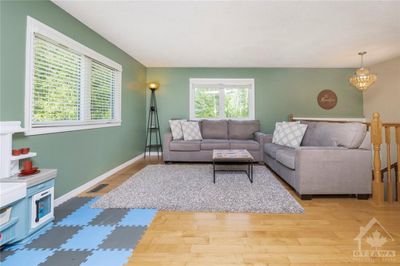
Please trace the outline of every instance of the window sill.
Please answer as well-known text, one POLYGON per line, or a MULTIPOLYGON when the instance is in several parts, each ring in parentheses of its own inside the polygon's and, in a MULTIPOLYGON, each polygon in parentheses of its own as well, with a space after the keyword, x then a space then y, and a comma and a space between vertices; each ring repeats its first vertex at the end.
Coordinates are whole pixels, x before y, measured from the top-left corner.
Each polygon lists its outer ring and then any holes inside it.
POLYGON ((111 122, 113 123, 92 124, 83 125, 69 126, 55 126, 41 127, 37 127, 27 128, 24 135, 28 136, 46 134, 74 131, 92 129, 110 127, 114 127, 121 126, 121 122, 111 122))

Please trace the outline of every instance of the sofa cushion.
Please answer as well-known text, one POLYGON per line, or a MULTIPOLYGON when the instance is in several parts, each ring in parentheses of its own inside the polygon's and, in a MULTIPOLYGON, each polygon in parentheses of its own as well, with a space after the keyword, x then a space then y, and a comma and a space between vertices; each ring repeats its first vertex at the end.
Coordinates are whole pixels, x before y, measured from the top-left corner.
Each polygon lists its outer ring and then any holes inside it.
POLYGON ((282 149, 276 151, 276 160, 287 167, 294 170, 295 168, 295 158, 296 150, 294 149, 282 149))
POLYGON ((264 146, 264 152, 271 157, 275 159, 276 159, 276 152, 279 150, 293 150, 295 149, 284 146, 276 144, 270 143, 266 143, 264 146))
POLYGON ((341 123, 331 131, 332 137, 336 143, 338 147, 344 147, 352 149, 357 148, 360 146, 365 138, 367 130, 367 126, 365 124, 359 123, 341 123))
POLYGON ((255 150, 259 150, 260 148, 260 143, 256 141, 252 140, 231 140, 229 141, 230 145, 230 148, 233 149, 238 149, 255 150))
POLYGON ((173 151, 199 151, 200 149, 201 141, 197 140, 183 141, 185 140, 174 140, 170 142, 170 150, 173 151))
POLYGON ((243 140, 254 139, 254 133, 260 131, 260 124, 259 120, 229 120, 228 123, 228 129, 229 139, 239 139, 243 140))
POLYGON ((308 126, 302 141, 301 146, 336 146, 336 144, 334 140, 332 140, 330 135, 326 132, 326 128, 322 127, 318 125, 320 122, 312 122, 302 121, 301 123, 303 124, 307 124, 308 126))
POLYGON ((317 122, 305 122, 308 124, 308 128, 303 139, 302 146, 339 146, 349 148, 358 148, 364 140, 366 133, 367 128, 365 124, 359 123, 339 123, 317 122))
POLYGON ((203 139, 228 139, 228 121, 226 120, 202 120, 201 123, 201 132, 203 139))
POLYGON ((201 150, 205 150, 222 149, 228 149, 230 148, 230 144, 228 140, 216 139, 203 139, 200 146, 201 150))

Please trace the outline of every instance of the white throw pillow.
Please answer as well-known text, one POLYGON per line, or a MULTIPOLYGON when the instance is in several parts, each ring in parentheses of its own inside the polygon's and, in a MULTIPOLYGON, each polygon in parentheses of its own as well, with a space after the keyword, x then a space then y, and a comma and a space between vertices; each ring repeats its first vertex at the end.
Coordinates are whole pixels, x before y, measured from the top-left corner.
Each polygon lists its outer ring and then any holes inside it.
POLYGON ((289 147, 295 148, 299 147, 306 131, 307 127, 308 126, 304 124, 300 124, 299 122, 277 122, 276 125, 275 130, 273 134, 273 138, 272 143, 277 144, 289 147))
POLYGON ((187 121, 183 119, 181 120, 169 120, 170 127, 173 139, 174 140, 179 140, 183 139, 183 134, 182 127, 181 123, 185 121, 187 121))
POLYGON ((199 124, 198 122, 186 121, 184 121, 180 124, 182 125, 183 135, 184 140, 202 140, 199 124))

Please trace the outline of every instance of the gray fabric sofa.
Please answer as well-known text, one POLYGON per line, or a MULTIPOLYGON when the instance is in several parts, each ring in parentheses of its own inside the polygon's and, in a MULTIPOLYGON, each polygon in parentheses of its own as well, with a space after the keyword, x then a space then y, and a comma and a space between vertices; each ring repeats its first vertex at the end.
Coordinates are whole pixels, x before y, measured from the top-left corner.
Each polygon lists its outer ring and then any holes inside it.
POLYGON ((256 162, 263 162, 263 156, 264 140, 267 135, 260 132, 260 122, 257 120, 203 120, 199 122, 200 124, 200 128, 203 140, 194 140, 190 141, 180 140, 173 140, 171 133, 165 133, 163 140, 163 158, 165 162, 208 162, 212 161, 212 157, 213 149, 247 149, 252 155, 256 162))
POLYGON ((367 198, 371 192, 372 169, 370 143, 370 137, 365 124, 359 123, 338 123, 316 122, 302 122, 309 124, 300 147, 295 149, 282 146, 272 143, 272 135, 267 136, 264 145, 264 159, 265 163, 290 185, 300 195, 302 199, 311 199, 312 195, 323 195, 354 194, 361 198, 367 198))

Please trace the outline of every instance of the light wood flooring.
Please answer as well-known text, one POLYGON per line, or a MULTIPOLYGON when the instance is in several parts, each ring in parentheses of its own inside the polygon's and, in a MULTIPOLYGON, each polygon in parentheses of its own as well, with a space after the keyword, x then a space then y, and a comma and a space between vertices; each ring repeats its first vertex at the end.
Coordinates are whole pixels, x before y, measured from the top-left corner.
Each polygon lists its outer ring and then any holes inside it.
MULTIPOLYGON (((301 201, 292 190, 288 188, 294 197, 298 200, 305 210, 304 214, 269 214, 226 213, 178 212, 159 211, 155 218, 131 256, 127 265, 163 265, 168 266, 183 265, 187 266, 204 265, 208 266, 241 265, 345 265, 349 264, 358 265, 400 265, 400 206, 398 202, 380 207, 374 206, 371 200, 358 200, 354 198, 315 198, 310 201, 301 201), (387 241, 379 250, 391 250, 395 252, 395 257, 389 258, 355 258, 352 252, 358 248, 357 243, 354 239, 360 231, 360 226, 366 226, 374 216, 392 236, 393 240, 376 223, 367 235, 372 236, 372 232, 378 231, 382 237, 369 239, 377 245, 387 241)), ((141 160, 124 169, 102 182, 110 185, 96 193, 84 193, 80 196, 101 196, 119 185, 131 176, 149 164, 163 163, 155 159, 150 160, 141 160)), ((375 250, 364 240, 362 244, 362 250, 375 250)))

